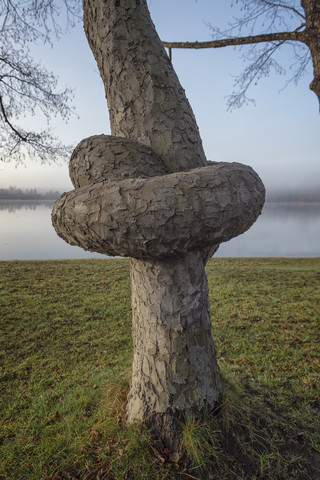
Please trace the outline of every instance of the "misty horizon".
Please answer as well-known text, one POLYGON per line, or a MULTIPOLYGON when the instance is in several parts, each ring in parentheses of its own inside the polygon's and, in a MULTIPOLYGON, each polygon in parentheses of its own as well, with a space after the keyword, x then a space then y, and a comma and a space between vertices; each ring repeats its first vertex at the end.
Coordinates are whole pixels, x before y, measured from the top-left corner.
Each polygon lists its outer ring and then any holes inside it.
MULTIPOLYGON (((320 187, 306 188, 277 188, 275 187, 267 189, 266 196, 266 202, 320 202, 320 187)), ((53 188, 48 190, 46 190, 39 188, 18 188, 14 186, 10 186, 9 188, 0 188, 0 200, 5 201, 14 200, 12 201, 47 200, 55 201, 66 190, 53 188)))

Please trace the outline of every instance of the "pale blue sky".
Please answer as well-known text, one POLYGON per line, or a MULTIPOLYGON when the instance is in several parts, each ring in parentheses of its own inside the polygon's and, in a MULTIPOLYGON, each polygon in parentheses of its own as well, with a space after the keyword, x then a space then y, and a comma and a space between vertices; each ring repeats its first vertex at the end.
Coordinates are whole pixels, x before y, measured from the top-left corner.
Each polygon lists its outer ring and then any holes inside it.
MULTIPOLYGON (((236 161, 251 165, 259 174, 268 188, 288 188, 320 187, 320 119, 318 101, 314 93, 309 90, 308 86, 312 78, 312 70, 302 79, 297 87, 290 85, 279 94, 286 81, 284 77, 275 75, 262 81, 250 92, 256 101, 256 106, 245 106, 238 110, 227 112, 226 98, 233 90, 233 76, 238 75, 243 67, 238 50, 232 47, 222 49, 208 50, 173 50, 173 63, 195 113, 208 159, 218 161, 236 161)), ((39 57, 43 64, 59 76, 61 88, 67 85, 75 89, 74 105, 80 118, 73 117, 67 125, 57 119, 54 124, 55 132, 64 142, 76 145, 82 138, 101 133, 109 133, 108 114, 103 88, 95 62, 87 44, 81 23, 67 35, 51 49, 40 46, 34 48, 34 55, 39 57)), ((210 33, 207 22, 223 27, 235 12, 229 8, 230 2, 222 0, 148 0, 152 16, 161 39, 169 41, 193 41, 210 40, 210 33)), ((35 162, 28 162, 24 168, 0 162, 0 187, 14 186, 26 188, 72 190, 67 165, 41 165, 35 162)), ((41 127, 42 118, 34 117, 30 124, 41 127)), ((289 61, 292 54, 288 49, 282 53, 285 62, 289 61)))

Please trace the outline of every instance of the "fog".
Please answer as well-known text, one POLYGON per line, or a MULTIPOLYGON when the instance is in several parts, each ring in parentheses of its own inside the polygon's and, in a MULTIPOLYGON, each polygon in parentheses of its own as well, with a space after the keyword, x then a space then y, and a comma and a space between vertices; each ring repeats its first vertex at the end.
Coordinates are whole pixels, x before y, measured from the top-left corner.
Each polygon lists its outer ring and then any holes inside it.
MULTIPOLYGON (((318 101, 314 93, 309 90, 309 84, 312 78, 312 69, 307 70, 297 86, 291 83, 283 89, 290 76, 291 50, 282 50, 277 59, 288 69, 288 76, 278 76, 273 74, 254 85, 249 93, 256 103, 228 112, 225 98, 232 93, 235 76, 239 75, 245 66, 239 55, 243 51, 232 47, 212 50, 173 50, 173 65, 194 111, 208 159, 217 161, 240 162, 252 166, 260 176, 269 190, 320 188, 320 118, 318 101)), ((86 41, 82 26, 81 23, 52 48, 35 45, 32 50, 33 55, 58 75, 60 90, 66 85, 74 88, 74 105, 77 113, 65 124, 57 118, 52 123, 53 133, 67 144, 77 145, 83 138, 100 133, 110 134, 107 105, 103 86, 94 59, 86 41)), ((224 23, 234 13, 227 4, 205 0, 198 2, 191 0, 165 0, 149 3, 154 22, 161 38, 168 41, 189 40, 210 40, 210 32, 205 22, 221 19, 224 23)), ((10 159, 0 165, 0 187, 36 188, 40 191, 51 190, 67 191, 73 188, 69 179, 67 163, 57 167, 54 157, 50 166, 37 163, 27 158, 25 167, 10 165, 10 159)), ((42 129, 44 120, 38 113, 33 117, 18 120, 30 128, 42 129)))

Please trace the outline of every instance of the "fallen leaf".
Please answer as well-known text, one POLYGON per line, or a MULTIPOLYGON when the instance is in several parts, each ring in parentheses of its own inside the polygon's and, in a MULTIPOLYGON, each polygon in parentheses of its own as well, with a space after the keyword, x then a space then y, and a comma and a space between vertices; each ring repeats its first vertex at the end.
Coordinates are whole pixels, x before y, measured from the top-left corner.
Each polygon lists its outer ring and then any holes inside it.
POLYGON ((99 438, 99 432, 98 432, 94 430, 91 432, 92 439, 95 440, 99 438))
POLYGON ((107 397, 110 397, 113 393, 115 389, 113 388, 110 390, 109 391, 107 394, 107 397))
POLYGON ((170 453, 169 456, 169 460, 173 463, 178 463, 180 458, 180 457, 179 453, 175 452, 176 453, 170 453))
POLYGON ((123 422, 124 424, 127 418, 127 413, 125 412, 123 412, 119 414, 117 419, 117 423, 119 426, 123 425, 123 422))
POLYGON ((166 458, 159 453, 157 449, 153 448, 153 451, 155 455, 160 461, 163 465, 165 463, 166 459, 166 458))

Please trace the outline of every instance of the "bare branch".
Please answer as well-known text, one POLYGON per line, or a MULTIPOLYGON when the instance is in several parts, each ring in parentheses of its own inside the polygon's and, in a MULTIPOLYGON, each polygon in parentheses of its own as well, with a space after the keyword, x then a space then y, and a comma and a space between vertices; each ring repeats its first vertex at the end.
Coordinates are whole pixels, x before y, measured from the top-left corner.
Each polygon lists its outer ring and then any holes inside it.
POLYGON ((232 0, 232 5, 241 4, 240 10, 244 15, 239 18, 235 17, 228 27, 223 31, 216 27, 209 26, 212 32, 213 40, 204 42, 163 42, 164 46, 168 48, 170 57, 174 48, 190 48, 194 49, 211 48, 220 48, 228 46, 237 46, 252 45, 248 55, 247 48, 243 57, 246 62, 250 59, 251 63, 236 81, 236 86, 240 87, 240 91, 231 95, 231 104, 236 106, 252 101, 246 97, 247 89, 251 84, 264 75, 269 75, 271 68, 277 73, 285 73, 285 69, 271 56, 284 44, 293 46, 294 55, 290 69, 294 72, 286 85, 292 81, 296 83, 303 75, 312 58, 314 78, 310 85, 310 89, 314 91, 320 102, 320 72, 319 39, 320 11, 317 5, 320 0, 232 0), (302 55, 298 55, 294 45, 300 45, 304 47, 306 52, 302 55), (258 49, 257 44, 266 43, 265 49, 258 49), (303 18, 303 23, 296 24, 302 20, 303 18), (243 30, 248 35, 243 35, 243 30))
POLYGON ((15 119, 19 120, 22 115, 34 115, 40 111, 49 125, 52 116, 60 115, 66 122, 74 110, 69 105, 74 93, 69 88, 65 88, 61 91, 57 91, 58 82, 56 76, 32 59, 29 54, 29 45, 33 42, 39 42, 53 44, 53 39, 57 39, 80 19, 81 5, 80 0, 43 0, 39 1, 31 0, 0 0, 0 99, 0 159, 4 161, 13 160, 19 163, 26 157, 48 161, 54 161, 69 154, 70 148, 62 145, 47 129, 40 132, 26 131, 16 125, 15 119))
POLYGON ((236 78, 235 86, 240 88, 239 92, 234 92, 228 96, 228 110, 232 110, 234 108, 239 108, 245 104, 251 103, 255 103, 253 99, 247 97, 247 92, 250 86, 254 83, 256 84, 263 76, 268 76, 268 75, 272 67, 278 74, 285 73, 284 69, 272 57, 276 51, 283 45, 285 41, 272 44, 271 47, 265 48, 262 52, 244 71, 240 76, 236 78))
POLYGON ((5 123, 7 123, 11 130, 16 134, 19 139, 25 142, 27 141, 27 137, 23 136, 12 124, 9 120, 7 116, 3 102, 1 95, 0 96, 0 106, 1 110, 5 123))
POLYGON ((289 5, 285 5, 281 3, 278 3, 265 0, 260 0, 265 4, 274 7, 278 7, 286 9, 292 11, 303 19, 305 20, 305 16, 295 8, 289 5))
MULTIPOLYGON (((180 49, 192 49, 215 48, 219 48, 229 46, 237 46, 249 44, 261 43, 277 41, 282 41, 293 40, 303 42, 305 37, 304 32, 296 31, 289 32, 283 32, 273 33, 236 38, 236 37, 209 41, 205 42, 171 42, 163 41, 163 45, 167 48, 171 49, 175 48, 180 49)), ((299 30, 306 26, 303 24, 299 26, 299 30)))

